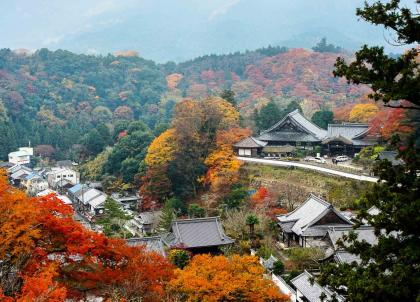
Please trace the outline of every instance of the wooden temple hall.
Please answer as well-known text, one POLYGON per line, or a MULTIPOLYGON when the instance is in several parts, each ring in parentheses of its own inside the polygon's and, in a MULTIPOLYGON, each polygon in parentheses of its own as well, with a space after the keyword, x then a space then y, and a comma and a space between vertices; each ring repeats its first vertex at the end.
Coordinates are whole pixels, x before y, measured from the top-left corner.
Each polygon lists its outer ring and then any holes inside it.
POLYGON ((334 156, 337 155, 347 155, 352 157, 364 147, 376 144, 376 137, 369 136, 369 127, 367 124, 355 123, 329 124, 327 130, 320 128, 302 115, 298 109, 290 113, 277 123, 270 128, 260 133, 259 137, 249 137, 244 139, 233 145, 238 156, 255 157, 263 156, 266 157, 282 157, 291 156, 299 150, 317 151, 324 155, 334 156))

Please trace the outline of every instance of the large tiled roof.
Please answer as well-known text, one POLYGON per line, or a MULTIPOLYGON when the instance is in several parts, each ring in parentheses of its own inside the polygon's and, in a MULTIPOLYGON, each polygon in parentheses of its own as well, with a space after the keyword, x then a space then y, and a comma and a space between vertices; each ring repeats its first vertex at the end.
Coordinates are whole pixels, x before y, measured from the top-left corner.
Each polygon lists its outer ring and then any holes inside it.
POLYGON ((257 138, 260 140, 267 141, 267 142, 271 141, 286 142, 319 142, 320 140, 315 135, 307 133, 302 132, 282 131, 274 131, 276 132, 271 132, 263 133, 257 138))
POLYGON ((376 244, 377 242, 377 238, 374 232, 374 228, 370 226, 362 226, 358 228, 354 229, 354 228, 350 226, 351 227, 330 227, 328 233, 331 240, 335 249, 336 249, 340 248, 336 245, 337 240, 341 238, 345 235, 347 235, 351 232, 355 232, 359 241, 365 241, 370 244, 376 244))
MULTIPOLYGON (((314 277, 310 273, 305 270, 303 273, 291 280, 291 282, 299 292, 303 294, 306 299, 310 302, 321 302, 321 296, 323 293, 328 301, 333 297, 334 293, 326 288, 322 286, 315 281, 312 284, 311 279, 314 277)), ((345 301, 340 295, 335 295, 338 301, 345 301)))
POLYGON ((284 232, 292 232, 298 235, 307 236, 321 236, 326 234, 327 230, 325 227, 313 226, 313 225, 332 210, 344 223, 349 225, 353 224, 332 207, 333 206, 321 198, 311 194, 309 198, 299 207, 290 213, 277 216, 277 218, 281 227, 284 232))
POLYGON ((351 140, 352 139, 360 138, 368 132, 369 128, 370 127, 366 124, 358 123, 345 123, 341 124, 329 124, 328 127, 328 137, 336 137, 341 136, 351 140))
POLYGON ((354 262, 360 263, 360 259, 359 256, 350 253, 344 250, 344 249, 337 245, 337 241, 343 238, 344 235, 348 235, 351 231, 357 234, 358 241, 364 241, 372 245, 377 244, 377 237, 374 232, 374 228, 370 226, 362 226, 355 229, 351 227, 330 227, 328 231, 328 235, 335 251, 334 257, 337 262, 342 263, 350 263, 354 262))
POLYGON ((300 113, 298 109, 294 110, 296 111, 291 112, 287 115, 280 121, 270 128, 262 133, 263 134, 271 132, 275 132, 276 129, 281 128, 288 120, 294 125, 298 127, 302 132, 306 132, 307 134, 311 134, 319 141, 325 138, 327 134, 326 130, 320 128, 316 125, 307 119, 300 113))
POLYGON ((218 217, 208 217, 206 218, 201 218, 177 220, 173 220, 171 227, 171 233, 164 238, 166 244, 170 246, 183 246, 187 248, 194 248, 214 246, 225 245, 235 242, 230 237, 226 236, 218 217))
POLYGON ((166 256, 166 254, 163 241, 161 236, 149 236, 151 237, 135 238, 126 239, 127 245, 132 246, 137 246, 144 245, 146 249, 147 250, 151 252, 155 252, 163 256, 166 256))
POLYGON ((242 140, 235 144, 234 143, 234 147, 243 148, 256 148, 263 147, 268 144, 253 137, 249 137, 242 140))
POLYGON ((291 221, 295 221, 291 229, 295 234, 301 235, 304 227, 305 227, 316 218, 326 210, 332 207, 329 203, 318 197, 312 194, 311 194, 309 198, 299 207, 293 211, 287 214, 277 216, 278 221, 282 224, 291 221))

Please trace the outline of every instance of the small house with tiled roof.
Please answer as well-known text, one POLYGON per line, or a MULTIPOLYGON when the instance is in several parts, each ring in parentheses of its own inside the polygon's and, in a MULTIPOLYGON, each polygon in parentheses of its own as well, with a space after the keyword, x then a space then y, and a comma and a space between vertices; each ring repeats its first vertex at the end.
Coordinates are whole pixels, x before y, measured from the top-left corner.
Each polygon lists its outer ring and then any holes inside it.
POLYGON ((221 223, 219 217, 207 217, 205 218, 183 219, 172 221, 170 233, 166 234, 163 238, 166 245, 170 248, 177 248, 177 247, 186 249, 195 254, 208 253, 216 254, 220 253, 220 247, 230 245, 234 243, 234 240, 229 237, 225 234, 221 223))
POLYGON ((334 208, 331 204, 319 197, 312 194, 302 205, 291 212, 286 214, 278 215, 277 220, 281 230, 283 242, 287 243, 288 246, 295 244, 297 244, 303 247, 318 246, 326 235, 330 227, 337 226, 350 226, 354 224, 351 221, 334 208))
POLYGON ((236 152, 239 156, 254 157, 260 156, 265 145, 266 147, 267 143, 268 142, 264 142, 257 139, 253 137, 249 137, 244 139, 233 145, 234 148, 236 152))

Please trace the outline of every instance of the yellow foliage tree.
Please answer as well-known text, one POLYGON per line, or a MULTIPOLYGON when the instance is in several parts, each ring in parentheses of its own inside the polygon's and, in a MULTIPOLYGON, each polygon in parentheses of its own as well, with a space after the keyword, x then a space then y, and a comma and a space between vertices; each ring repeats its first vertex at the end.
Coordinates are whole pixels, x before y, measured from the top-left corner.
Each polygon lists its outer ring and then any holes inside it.
POLYGON ((357 122, 366 123, 370 121, 378 112, 379 111, 378 107, 375 104, 371 103, 368 103, 364 104, 356 104, 352 109, 350 112, 349 117, 350 122, 357 122))
POLYGON ((166 164, 173 159, 173 155, 176 149, 175 133, 175 129, 171 128, 162 133, 157 137, 153 141, 148 148, 147 154, 145 160, 146 164, 150 167, 155 166, 161 166, 166 164))
POLYGON ((179 269, 175 270, 175 278, 169 282, 169 292, 174 299, 178 297, 184 297, 183 301, 191 302, 196 301, 206 302, 229 301, 277 302, 278 301, 289 301, 289 296, 280 293, 278 289, 271 281, 264 278, 263 273, 264 271, 257 258, 253 256, 244 256, 234 255, 230 258, 223 256, 197 255, 191 261, 183 270, 179 269))

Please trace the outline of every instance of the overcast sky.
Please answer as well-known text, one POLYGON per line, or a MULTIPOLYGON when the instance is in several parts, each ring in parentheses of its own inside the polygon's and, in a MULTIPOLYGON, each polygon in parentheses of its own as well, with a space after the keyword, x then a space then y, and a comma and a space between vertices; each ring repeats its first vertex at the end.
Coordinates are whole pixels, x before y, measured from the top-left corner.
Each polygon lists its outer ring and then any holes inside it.
MULTIPOLYGON (((118 50, 133 49, 139 51, 142 56, 160 61, 174 60, 178 61, 209 53, 219 53, 256 48, 270 44, 294 47, 309 47, 325 35, 331 42, 354 50, 363 43, 384 45, 388 51, 397 51, 384 41, 391 37, 389 33, 358 19, 355 15, 355 8, 362 5, 363 0, 163 0, 0 0, 0 48, 20 48, 35 49, 45 47, 52 49, 63 48, 78 52, 104 54, 118 50)), ((414 4, 414 0, 405 2, 414 4)))

